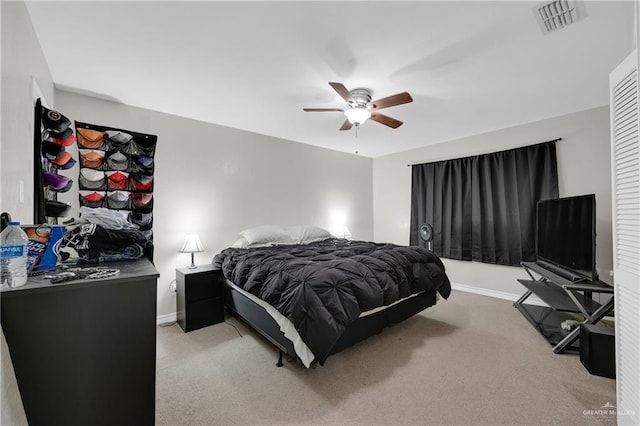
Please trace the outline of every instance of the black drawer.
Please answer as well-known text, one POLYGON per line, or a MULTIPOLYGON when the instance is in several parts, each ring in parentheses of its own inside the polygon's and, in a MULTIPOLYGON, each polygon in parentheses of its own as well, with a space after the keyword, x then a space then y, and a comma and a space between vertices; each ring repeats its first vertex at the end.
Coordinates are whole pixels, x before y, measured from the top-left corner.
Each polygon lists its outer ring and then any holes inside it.
POLYGON ((187 305, 187 314, 184 328, 187 332, 222 322, 224 319, 224 303, 221 297, 202 300, 188 304, 187 305))
POLYGON ((224 278, 221 271, 207 269, 199 270, 204 267, 199 267, 199 269, 187 271, 183 270, 178 270, 177 275, 178 287, 184 289, 185 302, 189 303, 205 299, 223 296, 223 292, 224 278))
POLYGON ((223 296, 223 281, 221 282, 220 276, 221 275, 209 272, 208 273, 190 274, 188 277, 188 284, 186 287, 186 302, 189 303, 204 299, 223 296))

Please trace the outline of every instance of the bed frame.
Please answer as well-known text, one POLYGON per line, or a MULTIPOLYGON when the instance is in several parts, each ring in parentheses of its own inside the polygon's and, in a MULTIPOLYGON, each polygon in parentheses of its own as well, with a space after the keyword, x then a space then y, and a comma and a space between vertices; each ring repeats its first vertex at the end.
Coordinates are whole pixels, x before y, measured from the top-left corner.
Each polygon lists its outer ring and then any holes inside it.
MULTIPOLYGON (((334 354, 363 340, 375 334, 379 334, 385 328, 405 320, 410 317, 435 304, 437 300, 436 291, 428 291, 404 300, 378 312, 359 318, 346 329, 344 333, 331 350, 330 354, 334 354)), ((283 366, 283 353, 299 361, 291 341, 285 337, 278 324, 267 312, 264 308, 250 299, 230 285, 225 284, 224 302, 228 311, 238 317, 249 325, 278 348, 279 352, 277 367, 283 366)), ((222 274, 222 270, 215 272, 222 274)))

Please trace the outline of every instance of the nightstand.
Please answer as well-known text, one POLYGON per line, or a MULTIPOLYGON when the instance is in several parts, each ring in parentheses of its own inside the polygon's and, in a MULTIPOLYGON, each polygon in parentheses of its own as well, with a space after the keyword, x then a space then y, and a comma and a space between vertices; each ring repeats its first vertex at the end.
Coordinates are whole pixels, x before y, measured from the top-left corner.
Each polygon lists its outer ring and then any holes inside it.
POLYGON ((221 271, 214 269, 212 265, 200 265, 193 269, 185 268, 176 269, 177 299, 177 322, 185 332, 194 330, 224 321, 224 277, 221 271))

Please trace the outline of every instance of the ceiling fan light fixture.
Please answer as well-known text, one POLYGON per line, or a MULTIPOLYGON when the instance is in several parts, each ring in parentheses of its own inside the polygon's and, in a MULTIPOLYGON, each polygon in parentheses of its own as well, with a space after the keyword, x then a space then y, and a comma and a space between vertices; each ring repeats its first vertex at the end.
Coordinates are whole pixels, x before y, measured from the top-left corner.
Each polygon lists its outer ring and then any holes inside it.
POLYGON ((350 122, 355 125, 360 125, 364 123, 367 119, 371 117, 371 112, 367 108, 361 107, 355 107, 345 110, 344 113, 345 115, 350 122))
POLYGON ((355 124, 356 128, 356 137, 359 126, 369 119, 393 129, 397 128, 404 123, 389 116, 380 113, 379 110, 412 102, 413 100, 408 92, 399 93, 372 101, 372 93, 370 89, 362 88, 357 88, 350 91, 341 83, 335 82, 330 82, 329 85, 346 101, 349 106, 346 110, 335 108, 303 108, 303 111, 310 112, 331 112, 338 111, 343 113, 346 118, 339 130, 344 131, 350 130, 355 124))

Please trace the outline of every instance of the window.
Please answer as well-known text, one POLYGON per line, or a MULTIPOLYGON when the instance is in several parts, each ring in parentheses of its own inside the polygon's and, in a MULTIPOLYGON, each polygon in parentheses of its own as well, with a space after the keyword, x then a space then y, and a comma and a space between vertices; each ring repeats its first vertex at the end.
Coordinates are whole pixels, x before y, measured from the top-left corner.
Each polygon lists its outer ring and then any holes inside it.
POLYGON ((557 161, 555 141, 493 153, 470 157, 416 165, 412 166, 412 203, 410 244, 427 246, 418 236, 421 224, 431 224, 434 230, 433 251, 441 257, 462 260, 470 260, 503 265, 519 265, 521 261, 535 261, 535 221, 536 203, 540 200, 558 198, 557 161))

